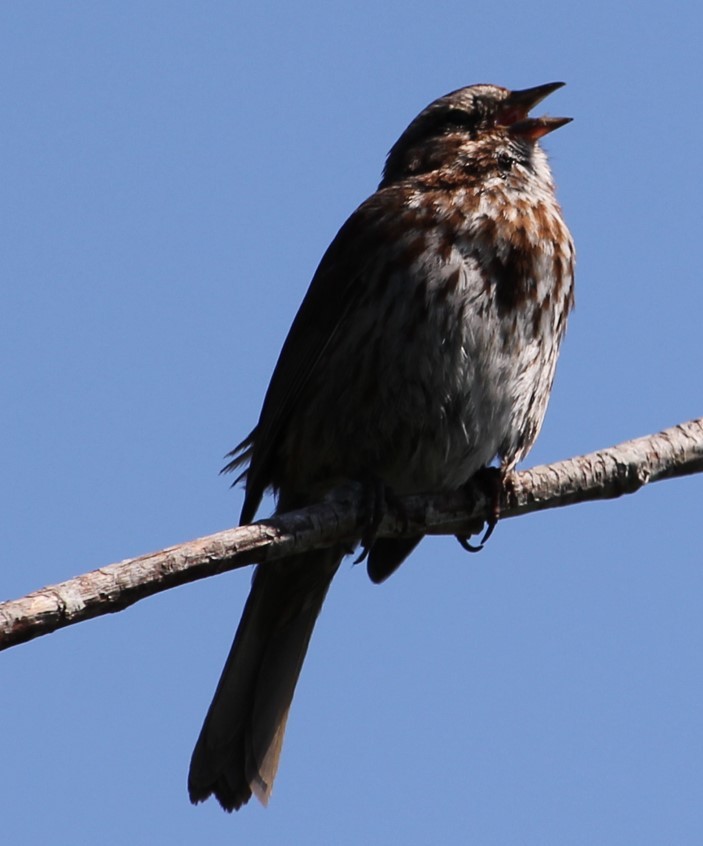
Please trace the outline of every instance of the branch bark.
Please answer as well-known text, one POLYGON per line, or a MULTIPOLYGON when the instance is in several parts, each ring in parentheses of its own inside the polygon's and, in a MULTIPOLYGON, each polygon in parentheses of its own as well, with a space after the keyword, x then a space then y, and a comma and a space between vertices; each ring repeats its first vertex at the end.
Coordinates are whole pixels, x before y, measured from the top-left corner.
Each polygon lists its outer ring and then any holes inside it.
MULTIPOLYGON (((0 605, 0 650, 84 620, 121 610, 143 598, 204 577, 343 541, 353 546, 362 529, 361 487, 350 485, 333 492, 323 503, 104 567, 0 605)), ((501 504, 501 519, 586 501, 613 498, 633 493, 650 482, 703 472, 703 417, 611 448, 514 474, 501 504)), ((489 513, 490 503, 478 488, 474 491, 402 498, 405 515, 387 513, 378 531, 379 536, 430 534, 465 534, 475 530, 489 513)))

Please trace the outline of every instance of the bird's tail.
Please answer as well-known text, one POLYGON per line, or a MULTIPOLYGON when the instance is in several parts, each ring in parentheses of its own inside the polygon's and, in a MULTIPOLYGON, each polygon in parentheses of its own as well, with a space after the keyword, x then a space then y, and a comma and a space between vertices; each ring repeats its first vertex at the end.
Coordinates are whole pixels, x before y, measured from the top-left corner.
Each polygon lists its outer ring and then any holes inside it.
POLYGON ((192 756, 188 784, 191 802, 198 803, 213 794, 227 811, 240 808, 254 793, 262 803, 267 804, 278 767, 288 713, 313 629, 330 584, 343 556, 339 549, 325 549, 306 553, 259 566, 255 572, 250 593, 233 644, 192 756))

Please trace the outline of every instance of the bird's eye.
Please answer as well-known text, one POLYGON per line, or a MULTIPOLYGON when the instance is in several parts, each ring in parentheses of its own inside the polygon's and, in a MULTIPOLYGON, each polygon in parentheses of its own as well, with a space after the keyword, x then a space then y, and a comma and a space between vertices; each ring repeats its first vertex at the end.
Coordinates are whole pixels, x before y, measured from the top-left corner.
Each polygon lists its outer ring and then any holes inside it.
POLYGON ((500 170, 506 172, 511 170, 513 165, 515 161, 508 153, 504 152, 500 152, 497 156, 497 163, 500 170))
POLYGON ((443 123, 447 129, 457 128, 467 130, 475 130, 479 121, 480 115, 459 109, 450 109, 443 117, 443 123))

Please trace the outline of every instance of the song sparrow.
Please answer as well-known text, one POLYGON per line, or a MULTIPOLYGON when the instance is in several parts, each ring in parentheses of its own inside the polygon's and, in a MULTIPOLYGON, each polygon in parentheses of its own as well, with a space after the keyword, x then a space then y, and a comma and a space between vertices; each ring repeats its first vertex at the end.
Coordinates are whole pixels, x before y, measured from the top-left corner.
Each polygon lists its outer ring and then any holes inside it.
MULTIPOLYGON (((312 504, 343 480, 376 480, 396 494, 455 490, 496 458, 506 474, 531 448, 543 421, 573 294, 574 247, 558 206, 547 159, 537 140, 571 119, 527 116, 531 108, 564 83, 552 83, 516 92, 488 84, 465 87, 435 101, 415 118, 390 151, 378 190, 349 217, 323 257, 283 346, 255 429, 233 452, 229 470, 245 465, 246 493, 240 522, 251 523, 266 488, 278 494, 277 512, 312 504)), ((238 809, 254 793, 265 804, 277 770, 287 716, 314 624, 345 550, 339 547, 300 555, 258 567, 236 636, 192 757, 188 789, 193 803, 214 794, 226 810, 238 809)), ((368 568, 374 582, 387 578, 421 539, 378 539, 370 546, 368 568)))

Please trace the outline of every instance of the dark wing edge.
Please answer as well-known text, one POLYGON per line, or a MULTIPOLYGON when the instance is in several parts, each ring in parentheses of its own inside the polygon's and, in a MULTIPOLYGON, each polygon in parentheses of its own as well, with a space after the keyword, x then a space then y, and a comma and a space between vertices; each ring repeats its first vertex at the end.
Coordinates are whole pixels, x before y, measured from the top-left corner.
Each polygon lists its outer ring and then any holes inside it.
POLYGON ((234 485, 245 479, 247 489, 239 523, 246 524, 252 521, 266 489, 274 484, 273 469, 277 447, 286 423, 317 364, 334 338, 341 324, 365 288, 360 283, 383 241, 381 221, 386 204, 376 201, 380 194, 375 194, 355 211, 342 227, 324 255, 295 317, 282 348, 266 393, 257 427, 226 457, 232 459, 221 472, 232 472, 248 464, 235 480, 234 485))
MULTIPOLYGON (((221 474, 228 474, 233 472, 243 465, 250 463, 257 427, 250 434, 231 451, 224 457, 231 459, 220 471, 221 474)), ((232 488, 247 478, 248 469, 246 468, 232 481, 232 488)))

